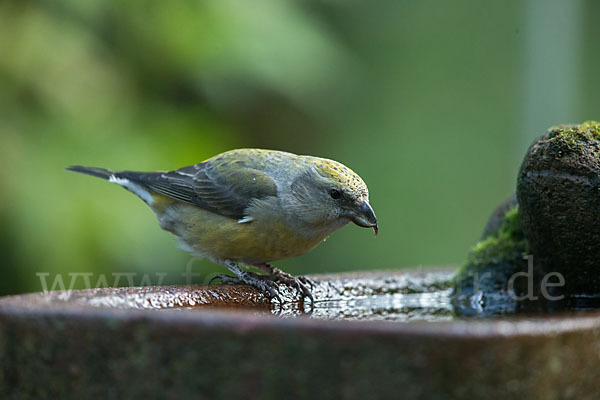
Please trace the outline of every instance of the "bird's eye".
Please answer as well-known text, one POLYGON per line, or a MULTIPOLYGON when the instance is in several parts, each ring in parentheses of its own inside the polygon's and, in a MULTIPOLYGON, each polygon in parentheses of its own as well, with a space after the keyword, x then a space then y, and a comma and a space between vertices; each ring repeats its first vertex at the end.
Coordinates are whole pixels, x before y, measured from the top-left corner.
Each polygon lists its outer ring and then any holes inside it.
POLYGON ((330 193, 330 196, 334 199, 339 199, 341 196, 341 192, 335 189, 331 189, 329 193, 330 193))

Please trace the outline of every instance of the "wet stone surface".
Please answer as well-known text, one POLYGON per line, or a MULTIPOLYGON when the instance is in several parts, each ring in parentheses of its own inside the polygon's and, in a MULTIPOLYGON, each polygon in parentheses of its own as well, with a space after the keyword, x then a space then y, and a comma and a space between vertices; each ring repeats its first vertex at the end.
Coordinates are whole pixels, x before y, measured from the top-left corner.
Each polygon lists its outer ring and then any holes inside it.
POLYGON ((207 308, 241 308, 257 313, 273 314, 285 317, 308 316, 319 319, 374 320, 406 321, 411 320, 446 320, 452 318, 453 314, 449 299, 449 280, 453 273, 452 269, 411 270, 410 275, 403 271, 389 271, 312 276, 315 286, 312 291, 315 298, 314 306, 309 300, 301 302, 296 290, 280 285, 280 294, 285 303, 279 304, 276 300, 270 301, 253 287, 230 285, 140 287, 132 287, 39 293, 5 298, 0 301, 0 306, 16 305, 37 308, 87 307, 118 309, 140 309, 201 311, 207 308))

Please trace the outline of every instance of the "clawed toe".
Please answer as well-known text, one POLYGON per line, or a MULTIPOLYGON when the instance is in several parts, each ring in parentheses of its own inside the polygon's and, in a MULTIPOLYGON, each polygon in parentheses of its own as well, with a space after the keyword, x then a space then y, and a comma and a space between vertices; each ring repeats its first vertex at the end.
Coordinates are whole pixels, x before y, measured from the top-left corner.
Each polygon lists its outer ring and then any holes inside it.
POLYGON ((314 289, 315 285, 315 283, 310 279, 304 276, 298 276, 297 279, 301 282, 305 284, 310 286, 311 290, 314 289))
POLYGON ((277 299, 280 304, 284 303, 278 293, 279 287, 273 281, 258 278, 258 279, 251 282, 246 282, 246 283, 255 287, 262 291, 265 295, 271 299, 277 299))
MULTIPOLYGON (((309 290, 305 283, 301 282, 299 278, 296 278, 295 282, 298 287, 300 288, 299 290, 300 294, 301 292, 302 298, 307 297, 311 300, 311 303, 314 303, 314 298, 310 289, 309 290)), ((313 287, 312 282, 309 281, 311 286, 311 290, 313 287)))
POLYGON ((280 293, 280 284, 287 286, 296 290, 302 299, 309 298, 312 304, 314 304, 314 297, 311 290, 316 286, 313 281, 303 276, 296 277, 271 266, 267 264, 255 264, 254 266, 259 268, 268 273, 268 275, 259 275, 243 270, 235 263, 231 261, 227 261, 223 264, 236 276, 234 277, 222 274, 217 274, 210 279, 209 283, 216 279, 220 279, 223 284, 244 284, 252 286, 260 290, 266 296, 270 299, 277 299, 281 305, 283 302, 280 293))
POLYGON ((230 276, 223 274, 216 274, 209 280, 208 284, 210 285, 213 281, 218 279, 221 280, 222 285, 223 284, 229 284, 233 285, 238 284, 243 284, 243 282, 239 279, 235 277, 230 276))
POLYGON ((274 282, 278 282, 290 287, 296 289, 301 296, 302 300, 306 297, 310 299, 314 304, 314 298, 312 294, 311 290, 314 286, 313 282, 307 278, 302 276, 298 277, 295 277, 280 270, 276 270, 270 277, 274 282), (310 290, 307 286, 311 286, 310 290))
POLYGON ((300 294, 302 300, 307 297, 314 303, 314 298, 311 291, 315 286, 315 283, 309 279, 303 276, 295 277, 292 275, 270 265, 266 263, 261 263, 259 264, 253 264, 253 266, 262 270, 268 274, 265 278, 294 289, 300 294), (310 286, 310 289, 307 287, 310 286))

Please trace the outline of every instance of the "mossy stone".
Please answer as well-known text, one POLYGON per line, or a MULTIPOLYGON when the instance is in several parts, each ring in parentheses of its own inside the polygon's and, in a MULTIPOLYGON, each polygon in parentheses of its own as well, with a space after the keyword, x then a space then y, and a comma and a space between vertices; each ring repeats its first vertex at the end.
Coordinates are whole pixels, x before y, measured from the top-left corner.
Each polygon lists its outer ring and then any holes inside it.
POLYGON ((509 284, 510 279, 516 273, 526 271, 527 263, 523 256, 529 252, 529 246, 521 228, 518 205, 514 196, 501 205, 492 215, 487 224, 481 239, 469 253, 467 261, 457 272, 453 279, 453 303, 458 315, 485 316, 517 312, 518 305, 516 300, 508 290, 514 290, 520 293, 522 289, 518 287, 511 288, 509 284))
POLYGON ((600 293, 600 122, 589 121, 579 125, 561 125, 552 128, 529 148, 520 170, 517 188, 517 194, 523 231, 530 243, 537 278, 554 271, 562 274, 566 284, 560 288, 554 288, 554 295, 594 295, 600 293))

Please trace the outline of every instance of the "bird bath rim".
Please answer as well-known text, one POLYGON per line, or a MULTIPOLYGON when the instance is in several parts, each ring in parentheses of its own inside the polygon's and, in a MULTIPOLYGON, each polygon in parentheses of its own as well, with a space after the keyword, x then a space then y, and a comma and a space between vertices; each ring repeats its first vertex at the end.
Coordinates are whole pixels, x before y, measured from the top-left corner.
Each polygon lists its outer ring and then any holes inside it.
MULTIPOLYGON (((423 336, 442 338, 480 338, 547 335, 558 335, 574 331, 600 330, 600 311, 583 311, 538 315, 513 315, 482 319, 457 319, 446 321, 425 321, 421 320, 400 322, 371 320, 366 321, 317 319, 305 317, 287 318, 267 313, 268 305, 258 292, 243 287, 218 285, 190 287, 180 286, 86 289, 73 291, 70 297, 61 298, 58 293, 53 294, 54 298, 42 293, 32 293, 12 296, 0 297, 0 314, 8 318, 60 318, 89 320, 98 319, 108 319, 120 322, 144 320, 150 323, 203 328, 218 327, 234 331, 247 332, 273 329, 282 330, 315 330, 331 332, 342 332, 367 335, 372 334, 423 336), (110 296, 118 293, 122 296, 140 295, 144 296, 177 295, 178 291, 189 294, 190 290, 222 295, 224 291, 237 296, 246 296, 247 304, 236 304, 223 307, 224 302, 217 306, 196 306, 194 311, 189 311, 180 306, 157 309, 112 305, 101 302, 94 304, 88 299, 98 299, 97 295, 110 296)), ((310 276, 319 280, 369 276, 407 276, 432 272, 450 274, 454 268, 424 268, 310 276)))

